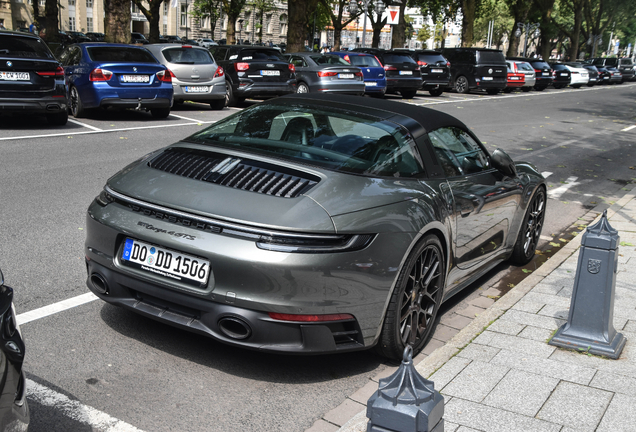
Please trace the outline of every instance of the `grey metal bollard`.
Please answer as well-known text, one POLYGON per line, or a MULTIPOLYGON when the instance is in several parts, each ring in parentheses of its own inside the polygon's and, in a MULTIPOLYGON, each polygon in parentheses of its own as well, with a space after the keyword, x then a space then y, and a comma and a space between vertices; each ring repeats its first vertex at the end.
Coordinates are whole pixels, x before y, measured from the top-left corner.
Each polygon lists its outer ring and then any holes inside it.
POLYGON ((434 383, 422 377, 414 368, 412 358, 412 346, 407 346, 404 351, 403 360, 398 370, 389 377, 381 379, 379 383, 379 389, 369 399, 367 403, 367 416, 369 420, 367 427, 367 432, 444 432, 444 398, 440 393, 434 390, 434 383))
POLYGON ((618 260, 618 246, 620 238, 617 231, 611 227, 607 219, 607 211, 605 211, 599 222, 587 228, 582 240, 568 320, 556 333, 549 343, 551 345, 583 351, 615 359, 619 358, 627 339, 621 333, 617 333, 613 326, 613 317, 616 275, 618 260))

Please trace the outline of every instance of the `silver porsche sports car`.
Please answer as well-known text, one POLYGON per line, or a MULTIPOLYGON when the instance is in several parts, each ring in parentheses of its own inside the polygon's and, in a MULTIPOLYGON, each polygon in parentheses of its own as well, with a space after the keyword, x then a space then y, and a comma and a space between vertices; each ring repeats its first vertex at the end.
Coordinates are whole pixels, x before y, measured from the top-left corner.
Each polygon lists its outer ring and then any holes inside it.
POLYGON ((114 175, 88 209, 85 251, 89 288, 103 300, 169 324, 211 337, 222 342, 264 351, 309 354, 356 350, 374 347, 384 356, 399 359, 406 344, 420 351, 432 333, 440 304, 502 261, 525 264, 533 258, 545 215, 546 197, 545 180, 532 164, 512 161, 501 149, 489 154, 479 140, 462 122, 447 114, 407 104, 349 96, 296 94, 268 101, 239 112, 175 144, 147 155, 114 175))

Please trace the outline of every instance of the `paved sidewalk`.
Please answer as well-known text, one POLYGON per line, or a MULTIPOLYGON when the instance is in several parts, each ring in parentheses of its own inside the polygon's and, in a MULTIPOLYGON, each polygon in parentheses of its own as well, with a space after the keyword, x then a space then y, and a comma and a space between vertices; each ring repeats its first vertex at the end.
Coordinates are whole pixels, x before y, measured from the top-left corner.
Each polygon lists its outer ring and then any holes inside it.
MULTIPOLYGON (((581 239, 579 234, 542 266, 487 309, 444 344, 437 343, 415 359, 416 369, 425 377, 429 378, 445 398, 445 432, 513 432, 544 431, 565 432, 582 431, 636 431, 636 186, 608 210, 610 225, 619 231, 620 243, 613 326, 628 339, 620 359, 613 360, 557 348, 547 344, 547 340, 567 320, 581 239)), ((366 401, 378 387, 377 380, 392 373, 396 368, 389 368, 351 396, 339 407, 324 415, 306 432, 366 432, 366 401)))

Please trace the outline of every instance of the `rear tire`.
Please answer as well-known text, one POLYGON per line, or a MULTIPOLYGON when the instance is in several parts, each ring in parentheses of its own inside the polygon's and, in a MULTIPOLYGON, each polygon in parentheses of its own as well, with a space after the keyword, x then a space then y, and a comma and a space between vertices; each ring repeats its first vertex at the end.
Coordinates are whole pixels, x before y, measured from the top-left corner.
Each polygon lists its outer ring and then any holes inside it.
POLYGON ((47 122, 50 124, 56 126, 62 126, 66 124, 67 124, 68 118, 68 113, 66 111, 60 112, 53 114, 46 114, 47 122))
POLYGON ((464 76, 458 76, 455 82, 455 89, 458 93, 462 94, 466 94, 470 91, 468 79, 464 76))
POLYGON ((400 92, 401 96, 405 99, 411 99, 417 94, 417 90, 401 90, 400 92))
POLYGON ((234 91, 230 82, 226 80, 226 105, 229 107, 233 107, 239 104, 239 99, 235 96, 234 91))
POLYGON ((169 116, 170 112, 170 108, 153 108, 150 110, 153 117, 156 118, 161 119, 166 118, 169 116))
POLYGON ((502 91, 505 93, 510 93, 512 92, 512 88, 506 88, 502 91))
MULTIPOLYGON (((499 93, 499 89, 487 89, 487 94, 492 95, 497 95, 499 93)), ((512 92, 512 89, 511 90, 512 92)))
POLYGON ((431 337, 436 324, 436 320, 443 293, 445 277, 445 263, 441 243, 435 235, 429 234, 420 241, 409 256, 399 274, 396 286, 389 303, 379 341, 376 350, 382 355, 391 359, 400 360, 405 347, 410 344, 413 348, 413 356, 417 355, 423 348, 431 337))
POLYGON ((530 92, 532 89, 532 87, 522 87, 522 91, 525 92, 530 92))
POLYGON ((225 107, 226 103, 226 99, 225 98, 216 100, 210 102, 210 105, 211 109, 216 110, 221 110, 225 107))
POLYGON ((297 93, 301 93, 305 94, 310 92, 309 88, 307 84, 303 82, 299 82, 297 86, 297 93))
POLYGON ((546 192, 541 186, 532 198, 529 204, 521 226, 517 240, 514 246, 510 260, 513 264, 523 266, 533 259, 541 233, 545 216, 546 200, 546 192))
POLYGON ((430 95, 435 97, 439 96, 443 94, 444 90, 440 87, 441 88, 433 89, 429 90, 430 95))
POLYGON ((79 93, 76 87, 72 86, 70 89, 70 95, 68 103, 71 114, 76 118, 81 118, 86 115, 86 111, 83 106, 79 93))

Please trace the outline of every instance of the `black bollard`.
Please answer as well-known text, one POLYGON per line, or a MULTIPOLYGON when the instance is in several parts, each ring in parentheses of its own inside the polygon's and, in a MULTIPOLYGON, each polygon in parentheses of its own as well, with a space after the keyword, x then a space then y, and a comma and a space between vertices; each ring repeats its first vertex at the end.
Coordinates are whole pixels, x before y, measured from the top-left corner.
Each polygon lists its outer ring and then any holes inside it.
POLYGON ((398 370, 390 376, 380 380, 378 391, 370 397, 367 403, 367 416, 369 420, 367 427, 367 432, 444 432, 444 398, 440 393, 434 390, 434 383, 422 377, 414 368, 412 358, 413 349, 410 345, 405 348, 402 362, 398 370))
POLYGON ((568 320, 556 333, 549 343, 550 345, 582 351, 615 359, 619 358, 627 339, 621 333, 617 333, 613 326, 613 317, 616 275, 618 260, 618 246, 620 238, 617 231, 611 227, 607 219, 607 211, 605 211, 599 222, 587 228, 582 240, 577 267, 568 320))

